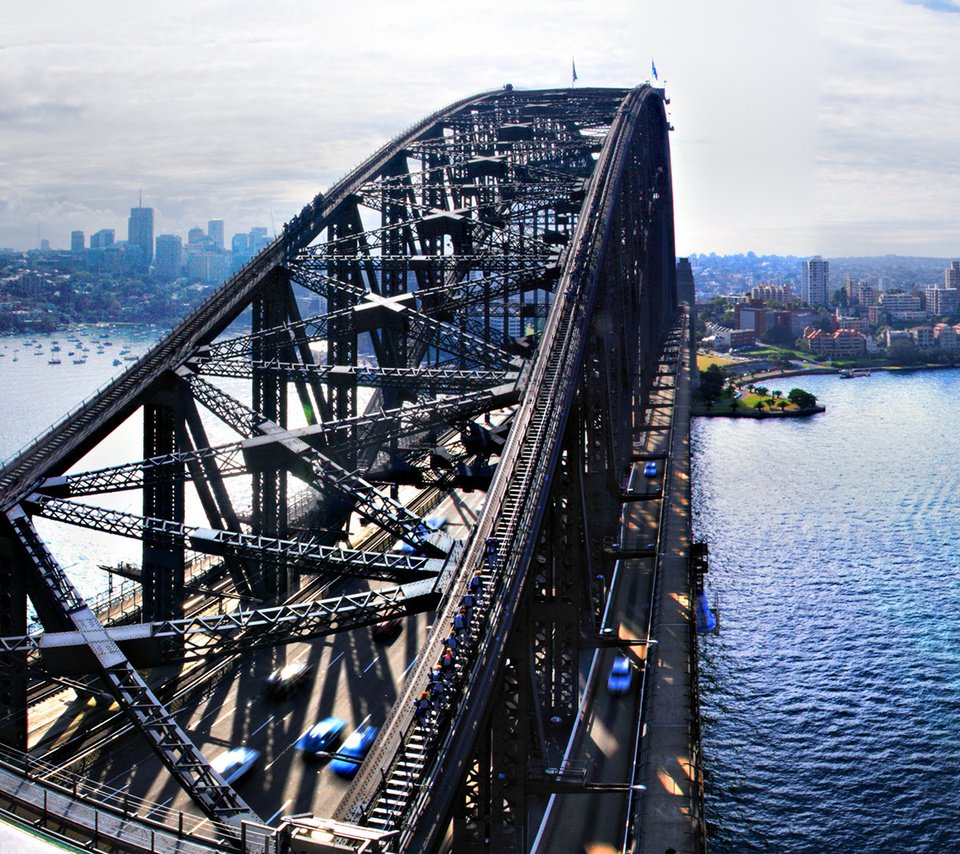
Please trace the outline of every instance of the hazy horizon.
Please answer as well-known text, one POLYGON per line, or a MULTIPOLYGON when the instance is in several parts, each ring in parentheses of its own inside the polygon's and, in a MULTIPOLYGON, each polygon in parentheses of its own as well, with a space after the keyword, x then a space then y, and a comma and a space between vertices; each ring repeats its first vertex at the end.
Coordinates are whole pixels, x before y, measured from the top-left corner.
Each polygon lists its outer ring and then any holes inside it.
POLYGON ((960 155, 953 141, 960 118, 960 79, 951 60, 960 29, 957 0, 733 0, 718 5, 687 0, 647 7, 618 0, 598 6, 565 0, 518 5, 495 0, 479 8, 456 8, 430 0, 397 6, 368 0, 327 10, 283 0, 270 9, 244 0, 195 4, 172 0, 159 16, 152 6, 121 7, 99 0, 81 6, 49 0, 17 11, 0 39, 0 246, 27 250, 47 238, 53 247, 68 247, 70 231, 112 228, 125 239, 127 216, 139 197, 156 212, 155 233, 178 233, 223 218, 228 236, 257 226, 276 229, 313 197, 414 121, 462 96, 512 83, 516 88, 569 87, 575 58, 579 86, 632 86, 651 78, 652 60, 669 98, 678 255, 747 253, 861 257, 889 255, 948 258, 960 254, 960 155))

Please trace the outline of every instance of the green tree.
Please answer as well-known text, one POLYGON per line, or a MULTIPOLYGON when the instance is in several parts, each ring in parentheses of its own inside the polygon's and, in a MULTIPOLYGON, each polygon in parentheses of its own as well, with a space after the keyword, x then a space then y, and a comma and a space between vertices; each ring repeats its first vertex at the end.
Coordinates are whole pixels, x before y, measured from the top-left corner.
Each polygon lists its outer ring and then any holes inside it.
POLYGON ((799 388, 792 388, 788 394, 789 401, 794 404, 800 409, 808 409, 814 407, 817 402, 816 396, 811 393, 799 388))
POLYGON ((706 402, 711 403, 720 398, 726 378, 722 369, 716 364, 711 364, 707 369, 700 374, 700 395, 706 402))

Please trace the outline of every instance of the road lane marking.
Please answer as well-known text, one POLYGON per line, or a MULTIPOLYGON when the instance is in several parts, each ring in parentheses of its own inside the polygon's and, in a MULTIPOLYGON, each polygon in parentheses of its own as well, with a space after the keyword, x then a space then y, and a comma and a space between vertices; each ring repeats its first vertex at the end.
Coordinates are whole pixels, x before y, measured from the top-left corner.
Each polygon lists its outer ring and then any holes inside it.
POLYGON ((255 730, 250 733, 250 736, 256 735, 259 732, 272 722, 275 716, 276 715, 271 715, 271 717, 266 720, 263 724, 255 730))
POLYGON ((365 673, 375 665, 378 660, 379 660, 380 656, 378 654, 371 662, 361 673, 365 673))
POLYGON ((292 803, 292 799, 288 799, 270 818, 266 819, 265 824, 269 825, 273 820, 277 818, 282 811, 291 803, 292 803))
POLYGON ((406 676, 407 674, 413 667, 416 663, 419 657, 415 657, 403 672, 402 676, 406 676))
POLYGON ((215 727, 223 721, 233 716, 237 709, 237 706, 231 706, 229 710, 223 715, 212 723, 211 728, 215 727))

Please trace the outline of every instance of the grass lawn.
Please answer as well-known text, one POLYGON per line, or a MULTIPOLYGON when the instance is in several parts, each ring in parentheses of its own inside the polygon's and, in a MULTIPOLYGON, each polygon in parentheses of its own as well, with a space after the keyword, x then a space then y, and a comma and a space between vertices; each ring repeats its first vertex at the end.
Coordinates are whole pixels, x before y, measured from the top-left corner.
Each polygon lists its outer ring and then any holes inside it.
POLYGON ((710 366, 715 364, 722 368, 731 364, 736 364, 735 360, 722 357, 698 353, 697 356, 697 366, 700 371, 707 370, 710 366))
MULTIPOLYGON (((777 400, 771 408, 769 401, 771 396, 763 396, 754 394, 745 390, 737 400, 736 409, 742 411, 754 411, 756 403, 761 400, 765 402, 764 411, 781 412, 777 400)), ((733 407, 732 399, 723 397, 716 402, 710 411, 717 412, 730 411, 733 407)), ((692 407, 697 411, 707 411, 705 403, 701 400, 695 399, 692 407)), ((787 405, 784 409, 785 412, 795 411, 799 408, 787 400, 787 405)))

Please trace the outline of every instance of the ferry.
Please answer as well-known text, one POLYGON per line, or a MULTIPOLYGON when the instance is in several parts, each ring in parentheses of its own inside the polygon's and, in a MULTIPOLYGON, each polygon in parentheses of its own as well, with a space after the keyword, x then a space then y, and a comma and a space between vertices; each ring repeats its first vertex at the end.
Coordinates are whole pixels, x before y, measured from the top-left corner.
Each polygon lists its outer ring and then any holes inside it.
POLYGON ((854 369, 844 369, 839 372, 839 377, 844 379, 870 376, 871 372, 869 368, 858 368, 854 369))

